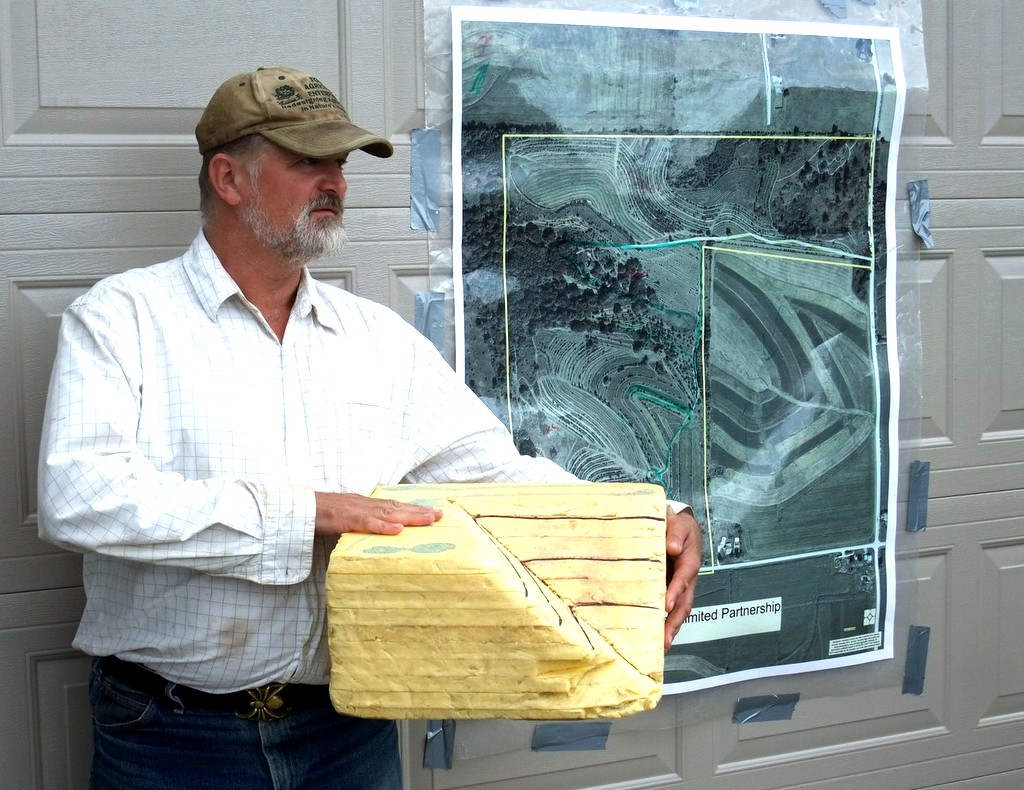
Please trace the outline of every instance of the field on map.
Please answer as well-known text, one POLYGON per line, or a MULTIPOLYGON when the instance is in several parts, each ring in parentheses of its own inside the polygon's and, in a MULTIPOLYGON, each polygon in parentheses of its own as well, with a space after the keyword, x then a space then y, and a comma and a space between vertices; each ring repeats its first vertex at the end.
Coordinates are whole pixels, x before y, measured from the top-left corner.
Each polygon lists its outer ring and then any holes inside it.
POLYGON ((699 612, 738 602, 782 599, 778 622, 762 632, 674 645, 665 665, 669 684, 717 678, 761 667, 812 662, 833 655, 878 650, 887 605, 886 553, 889 483, 885 292, 887 138, 873 41, 691 30, 626 29, 470 20, 462 23, 462 104, 458 129, 461 355, 466 382, 508 426, 521 452, 550 458, 586 480, 658 482, 672 499, 689 502, 705 527, 703 569, 696 605, 699 612), (806 65, 827 62, 831 87, 806 65))

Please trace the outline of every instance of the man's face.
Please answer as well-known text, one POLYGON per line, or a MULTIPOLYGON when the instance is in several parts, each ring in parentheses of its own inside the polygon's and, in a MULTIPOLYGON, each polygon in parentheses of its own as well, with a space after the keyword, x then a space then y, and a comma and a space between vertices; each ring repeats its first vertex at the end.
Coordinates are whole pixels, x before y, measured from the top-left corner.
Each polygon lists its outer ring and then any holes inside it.
POLYGON ((342 171, 346 157, 323 159, 306 157, 269 144, 247 167, 253 189, 250 199, 243 205, 241 219, 257 240, 296 266, 301 266, 317 258, 340 251, 346 239, 343 223, 343 201, 347 187, 342 171))

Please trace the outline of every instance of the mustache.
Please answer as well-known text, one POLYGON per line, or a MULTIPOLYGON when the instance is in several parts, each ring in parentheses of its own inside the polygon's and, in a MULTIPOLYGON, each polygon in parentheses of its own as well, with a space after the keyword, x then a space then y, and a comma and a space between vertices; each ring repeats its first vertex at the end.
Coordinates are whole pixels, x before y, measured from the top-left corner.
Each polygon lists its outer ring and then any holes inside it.
POLYGON ((321 209, 327 208, 336 210, 340 214, 343 210, 343 202, 341 198, 335 195, 325 194, 313 199, 307 204, 306 209, 307 213, 321 209))

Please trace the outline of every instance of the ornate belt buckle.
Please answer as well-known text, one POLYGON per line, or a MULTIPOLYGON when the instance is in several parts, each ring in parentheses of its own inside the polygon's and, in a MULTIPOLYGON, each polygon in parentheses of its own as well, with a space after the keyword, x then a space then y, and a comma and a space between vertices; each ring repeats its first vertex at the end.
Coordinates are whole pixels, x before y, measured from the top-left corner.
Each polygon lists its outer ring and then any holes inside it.
POLYGON ((236 716, 242 719, 252 721, 261 721, 282 719, 291 713, 291 708, 285 707, 285 700, 279 695, 286 685, 281 683, 270 683, 260 687, 246 690, 250 698, 248 704, 250 709, 240 712, 236 712, 236 716))

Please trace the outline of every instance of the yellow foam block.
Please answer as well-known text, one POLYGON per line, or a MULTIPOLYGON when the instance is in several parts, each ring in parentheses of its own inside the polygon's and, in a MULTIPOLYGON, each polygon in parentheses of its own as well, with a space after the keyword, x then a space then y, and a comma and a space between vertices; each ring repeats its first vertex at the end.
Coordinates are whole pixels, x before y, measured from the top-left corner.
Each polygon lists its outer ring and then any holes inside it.
POLYGON ((397 536, 343 534, 332 554, 327 578, 328 630, 332 666, 330 692, 334 707, 343 714, 375 718, 492 718, 569 719, 621 717, 655 707, 662 687, 665 566, 665 497, 661 488, 642 484, 582 483, 574 484, 486 484, 404 485, 378 488, 374 496, 441 507, 445 515, 431 527, 408 527, 397 536))

